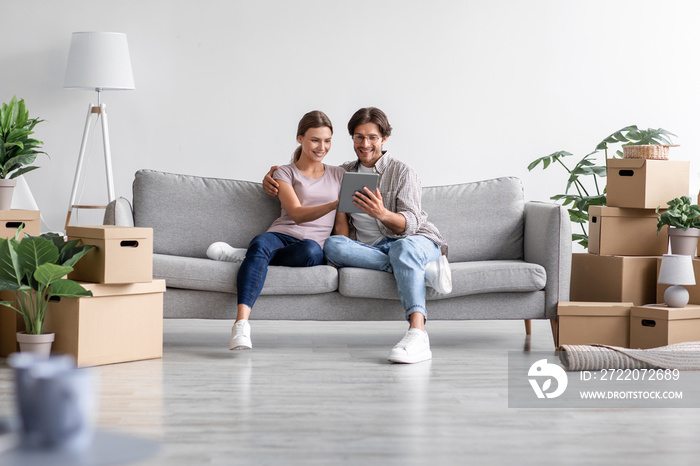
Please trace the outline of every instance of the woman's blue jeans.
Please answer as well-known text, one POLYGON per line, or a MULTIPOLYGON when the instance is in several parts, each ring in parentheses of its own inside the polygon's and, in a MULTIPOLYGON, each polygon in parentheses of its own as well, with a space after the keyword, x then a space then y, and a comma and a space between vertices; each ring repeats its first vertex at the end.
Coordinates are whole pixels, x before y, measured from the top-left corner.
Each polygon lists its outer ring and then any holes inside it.
POLYGON ((290 267, 308 267, 324 264, 323 250, 316 241, 308 239, 300 240, 284 234, 272 232, 267 232, 256 236, 251 242, 246 253, 246 256, 239 269, 237 279, 238 304, 244 304, 251 308, 259 296, 264 285, 269 264, 290 267))
POLYGON ((332 236, 325 241, 324 252, 329 263, 338 267, 356 267, 383 271, 393 273, 397 284, 399 295, 406 313, 406 318, 417 311, 427 318, 426 304, 425 273, 425 266, 430 262, 439 259, 441 252, 439 247, 425 236, 413 235, 402 238, 386 238, 371 246, 348 238, 344 236, 332 236))

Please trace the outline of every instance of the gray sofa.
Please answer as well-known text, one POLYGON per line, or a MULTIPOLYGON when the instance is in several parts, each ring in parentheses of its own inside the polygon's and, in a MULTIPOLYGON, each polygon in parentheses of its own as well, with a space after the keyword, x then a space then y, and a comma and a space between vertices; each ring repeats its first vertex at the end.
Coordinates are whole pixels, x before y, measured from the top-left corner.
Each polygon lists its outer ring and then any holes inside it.
MULTIPOLYGON (((557 302, 568 300, 571 256, 570 223, 566 210, 557 204, 525 201, 521 181, 513 176, 490 180, 423 189, 423 208, 448 243, 454 290, 445 296, 427 289, 429 319, 557 319, 557 302)), ((166 279, 164 317, 233 319, 236 313, 236 275, 240 264, 208 260, 206 248, 215 241, 224 241, 238 248, 246 248, 253 236, 265 231, 281 211, 278 200, 265 194, 260 183, 173 174, 150 170, 139 170, 133 184, 133 209, 123 198, 111 204, 105 223, 151 227, 154 231, 154 277, 166 279)), ((296 268, 271 266, 261 295, 253 310, 251 319, 372 320, 405 319, 392 274, 372 270, 323 266, 296 268)))

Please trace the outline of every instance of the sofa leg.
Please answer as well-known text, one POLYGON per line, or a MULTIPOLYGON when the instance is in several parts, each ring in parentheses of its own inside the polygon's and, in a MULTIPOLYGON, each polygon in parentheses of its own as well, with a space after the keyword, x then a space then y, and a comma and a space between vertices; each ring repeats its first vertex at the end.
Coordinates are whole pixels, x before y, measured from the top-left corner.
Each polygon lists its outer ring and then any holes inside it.
POLYGON ((553 318, 555 319, 550 319, 550 321, 553 337, 555 348, 559 348, 558 335, 558 318, 553 318))
POLYGON ((531 335, 531 321, 530 319, 526 319, 524 320, 525 326, 526 335, 531 335))

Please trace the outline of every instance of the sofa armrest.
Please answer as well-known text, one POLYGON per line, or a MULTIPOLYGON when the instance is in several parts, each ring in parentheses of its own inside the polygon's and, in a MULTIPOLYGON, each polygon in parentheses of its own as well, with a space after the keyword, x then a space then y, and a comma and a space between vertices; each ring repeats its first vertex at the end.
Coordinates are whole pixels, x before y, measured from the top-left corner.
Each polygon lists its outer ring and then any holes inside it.
POLYGON ((557 317, 557 305, 559 301, 569 301, 572 252, 571 225, 567 210, 559 204, 531 201, 525 203, 524 216, 524 261, 539 264, 545 268, 547 276, 545 292, 545 314, 547 319, 553 319, 557 317))
POLYGON ((131 204, 126 198, 121 197, 109 203, 105 211, 103 222, 104 225, 111 225, 133 227, 134 223, 133 212, 131 204))

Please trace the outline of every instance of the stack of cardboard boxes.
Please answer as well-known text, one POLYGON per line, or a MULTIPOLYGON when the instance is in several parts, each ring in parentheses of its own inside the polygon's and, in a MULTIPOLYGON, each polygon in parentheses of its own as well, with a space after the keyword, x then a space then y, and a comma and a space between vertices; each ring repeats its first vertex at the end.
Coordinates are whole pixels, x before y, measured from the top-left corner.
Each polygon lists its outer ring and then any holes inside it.
MULTIPOLYGON (((670 199, 689 195, 690 162, 684 161, 630 159, 608 159, 607 164, 607 207, 593 206, 589 209, 589 250, 587 254, 573 254, 570 301, 559 303, 559 321, 558 344, 601 344, 637 348, 650 348, 683 341, 700 340, 700 291, 691 287, 691 304, 682 310, 670 309, 664 305, 644 306, 663 302, 663 292, 668 285, 657 285, 657 273, 662 255, 668 253, 668 236, 665 228, 657 235, 656 230, 657 206, 665 207, 670 199), (682 327, 686 330, 680 333, 674 330, 682 327)), ((700 261, 694 260, 696 282, 700 271, 700 261)))
POLYGON ((78 262, 68 278, 78 281, 88 290, 92 291, 93 297, 62 299, 48 306, 45 330, 56 334, 52 352, 72 354, 80 367, 162 357, 163 307, 164 280, 152 280, 153 232, 151 228, 133 228, 104 225, 84 227, 68 227, 66 231, 69 240, 79 239, 82 244, 96 246, 78 262))
MULTIPOLYGON (((70 354, 75 358, 79 367, 98 365, 162 357, 163 295, 165 288, 165 280, 152 280, 153 233, 151 228, 134 228, 111 226, 81 226, 67 228, 68 240, 80 239, 81 243, 96 246, 79 261, 68 278, 78 281, 83 287, 92 292, 93 296, 78 298, 61 298, 49 303, 45 323, 45 332, 55 332, 55 338, 52 348, 53 353, 70 354)), ((4 355, 16 350, 14 333, 22 329, 23 323, 20 315, 3 332, 3 343, 4 355), (5 339, 12 342, 11 348, 5 348, 5 339)))

